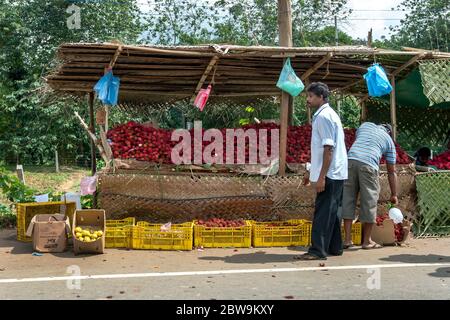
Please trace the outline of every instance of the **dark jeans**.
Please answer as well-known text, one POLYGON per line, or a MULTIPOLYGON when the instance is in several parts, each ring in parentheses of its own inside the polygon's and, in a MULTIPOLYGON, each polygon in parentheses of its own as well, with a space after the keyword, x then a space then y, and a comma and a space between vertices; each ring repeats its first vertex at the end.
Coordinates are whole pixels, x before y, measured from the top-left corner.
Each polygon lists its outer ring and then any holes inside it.
POLYGON ((318 257, 324 258, 328 255, 341 255, 343 252, 343 245, 341 235, 341 221, 338 215, 338 210, 342 205, 343 186, 344 182, 343 180, 333 180, 326 177, 325 190, 317 195, 315 202, 315 209, 312 228, 312 244, 308 251, 309 253, 318 257))

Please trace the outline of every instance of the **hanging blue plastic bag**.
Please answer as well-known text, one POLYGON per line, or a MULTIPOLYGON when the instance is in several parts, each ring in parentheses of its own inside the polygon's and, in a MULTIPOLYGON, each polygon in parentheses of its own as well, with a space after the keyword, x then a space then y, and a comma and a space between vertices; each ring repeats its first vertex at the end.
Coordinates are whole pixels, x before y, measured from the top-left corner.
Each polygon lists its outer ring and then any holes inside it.
POLYGON ((104 104, 113 106, 117 104, 119 88, 120 86, 120 81, 119 77, 114 77, 112 71, 108 71, 105 75, 101 77, 94 87, 94 89, 96 92, 99 100, 104 104))
POLYGON ((113 76, 112 76, 110 81, 110 85, 109 85, 107 97, 105 102, 104 103, 104 104, 113 106, 116 105, 117 105, 119 89, 120 85, 120 81, 119 77, 113 76))
POLYGON ((290 58, 287 58, 282 70, 276 86, 282 90, 288 93, 292 96, 298 96, 304 89, 304 85, 301 80, 297 76, 291 65, 290 58))
POLYGON ((113 76, 111 71, 109 71, 99 79, 99 80, 94 87, 95 92, 96 91, 98 99, 102 101, 103 102, 107 97, 108 93, 108 89, 111 78, 113 76))
POLYGON ((379 64, 375 63, 370 67, 368 69, 368 73, 364 74, 364 78, 366 82, 369 94, 369 96, 375 97, 379 97, 388 94, 392 91, 392 87, 383 68, 379 64))

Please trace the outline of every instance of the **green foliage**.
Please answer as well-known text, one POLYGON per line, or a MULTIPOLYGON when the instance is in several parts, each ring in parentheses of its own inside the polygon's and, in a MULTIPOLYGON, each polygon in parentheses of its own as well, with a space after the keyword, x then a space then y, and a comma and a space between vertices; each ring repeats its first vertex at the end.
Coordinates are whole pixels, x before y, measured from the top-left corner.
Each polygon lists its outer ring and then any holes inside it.
POLYGON ((35 190, 32 189, 26 186, 22 183, 20 181, 17 177, 6 174, 8 173, 4 169, 0 168, 0 188, 5 196, 9 201, 13 203, 34 202, 33 194, 35 194, 35 190))
MULTIPOLYGON (((277 1, 267 0, 232 1, 222 0, 216 1, 214 5, 210 2, 193 0, 160 0, 154 2, 153 10, 146 20, 148 33, 145 42, 175 45, 179 44, 228 43, 243 45, 278 45, 277 1)), ((335 14, 339 15, 340 22, 345 20, 350 11, 345 7, 347 0, 326 1, 312 0, 292 0, 293 40, 295 45, 318 45, 335 43, 334 27, 329 27, 335 14)), ((341 31, 339 35, 343 43, 350 43, 350 38, 341 31)))
POLYGON ((89 140, 73 115, 73 111, 78 111, 82 117, 87 118, 87 110, 86 103, 75 102, 71 99, 64 99, 52 97, 43 90, 42 76, 46 75, 55 65, 53 59, 57 47, 63 42, 94 42, 118 40, 127 43, 136 43, 144 30, 140 20, 140 11, 136 0, 122 0, 82 1, 75 3, 81 10, 81 29, 70 29, 65 25, 70 14, 65 11, 74 1, 52 0, 2 0, 0 4, 0 152, 0 158, 30 164, 45 164, 53 162, 55 149, 59 151, 60 158, 75 158, 75 154, 89 154, 89 140))
POLYGON ((11 228, 15 226, 16 224, 16 216, 12 211, 10 207, 6 206, 7 205, 0 204, 0 229, 5 228, 11 228))
POLYGON ((441 51, 450 51, 449 42, 450 34, 448 22, 450 19, 450 2, 447 0, 403 0, 397 9, 408 12, 399 25, 391 28, 394 33, 391 40, 386 43, 397 47, 402 46, 429 49, 437 49, 441 51))
POLYGON ((83 209, 92 209, 93 205, 93 196, 91 195, 83 195, 85 196, 81 196, 81 205, 83 209))

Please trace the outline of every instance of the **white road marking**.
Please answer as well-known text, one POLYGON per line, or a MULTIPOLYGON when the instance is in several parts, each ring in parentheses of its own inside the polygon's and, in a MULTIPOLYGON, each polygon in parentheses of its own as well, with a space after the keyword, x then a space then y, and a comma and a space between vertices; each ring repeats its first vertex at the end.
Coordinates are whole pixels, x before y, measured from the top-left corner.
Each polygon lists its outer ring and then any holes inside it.
POLYGON ((43 277, 14 279, 0 279, 0 284, 9 283, 42 282, 76 280, 103 279, 117 279, 134 278, 157 277, 195 276, 212 275, 237 274, 264 273, 303 272, 301 271, 344 270, 365 269, 384 268, 410 268, 450 266, 450 263, 400 263, 396 264, 386 264, 364 265, 336 266, 314 267, 286 268, 254 269, 215 270, 207 271, 166 272, 156 273, 142 273, 120 274, 89 275, 75 276, 43 277))

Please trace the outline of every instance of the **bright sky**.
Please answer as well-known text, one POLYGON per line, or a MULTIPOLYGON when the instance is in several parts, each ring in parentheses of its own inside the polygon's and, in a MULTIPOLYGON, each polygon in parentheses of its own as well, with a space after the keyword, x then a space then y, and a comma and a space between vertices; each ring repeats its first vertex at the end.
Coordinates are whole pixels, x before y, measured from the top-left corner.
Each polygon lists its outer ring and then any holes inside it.
MULTIPOLYGON (((367 39, 368 32, 371 27, 373 30, 373 39, 380 39, 383 35, 389 38, 389 26, 400 24, 400 19, 404 17, 405 12, 399 11, 391 11, 391 7, 395 9, 403 0, 348 0, 347 7, 354 10, 350 16, 349 21, 344 24, 338 24, 339 28, 347 33, 354 38, 358 38, 367 39)), ((151 11, 153 6, 148 4, 147 0, 136 0, 140 6, 142 11, 147 12, 151 11)), ((197 0, 200 1, 204 1, 212 4, 215 0, 197 0)))
POLYGON ((399 11, 390 11, 391 8, 398 9, 396 8, 403 0, 349 0, 347 6, 349 8, 354 10, 347 25, 338 26, 350 35, 355 38, 367 39, 368 32, 371 27, 373 30, 373 39, 380 39, 382 35, 389 37, 389 26, 400 24, 400 19, 405 16, 405 12, 399 11))

